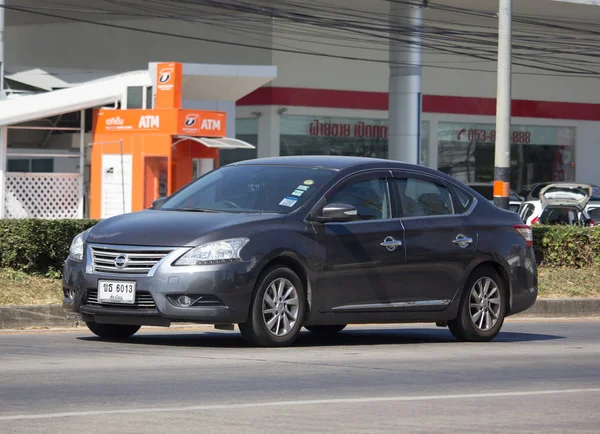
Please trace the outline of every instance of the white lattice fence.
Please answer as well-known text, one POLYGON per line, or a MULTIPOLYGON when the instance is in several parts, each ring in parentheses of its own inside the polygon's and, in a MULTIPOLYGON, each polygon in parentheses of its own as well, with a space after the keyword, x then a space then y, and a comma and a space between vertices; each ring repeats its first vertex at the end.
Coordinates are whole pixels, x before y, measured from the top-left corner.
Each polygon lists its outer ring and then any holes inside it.
POLYGON ((7 173, 6 178, 6 194, 5 199, 6 209, 5 214, 7 218, 41 218, 48 219, 71 218, 81 218, 79 207, 79 174, 49 173, 7 173))

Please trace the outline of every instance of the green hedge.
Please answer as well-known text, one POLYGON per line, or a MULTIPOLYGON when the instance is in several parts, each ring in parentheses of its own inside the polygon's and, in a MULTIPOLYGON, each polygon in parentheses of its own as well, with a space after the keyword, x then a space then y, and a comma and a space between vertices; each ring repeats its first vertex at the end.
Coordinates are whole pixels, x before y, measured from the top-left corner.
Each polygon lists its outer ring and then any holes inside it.
POLYGON ((79 233, 95 225, 98 220, 78 220, 12 219, 1 219, 0 224, 0 263, 3 268, 11 268, 24 271, 31 274, 41 274, 53 277, 60 277, 64 262, 67 257, 72 239, 79 233))
MULTIPOLYGON (((11 268, 33 274, 42 274, 47 276, 60 277, 64 261, 67 257, 71 241, 77 234, 95 225, 99 220, 53 220, 31 219, 5 219, 0 221, 0 264, 2 268, 11 268)), ((593 228, 562 226, 534 226, 534 245, 538 264, 548 267, 561 267, 582 268, 600 265, 600 228, 593 228)))
POLYGON ((534 247, 538 264, 549 267, 559 267, 582 268, 600 266, 600 227, 591 227, 561 226, 555 225, 553 226, 535 226, 533 231, 534 235, 534 247))

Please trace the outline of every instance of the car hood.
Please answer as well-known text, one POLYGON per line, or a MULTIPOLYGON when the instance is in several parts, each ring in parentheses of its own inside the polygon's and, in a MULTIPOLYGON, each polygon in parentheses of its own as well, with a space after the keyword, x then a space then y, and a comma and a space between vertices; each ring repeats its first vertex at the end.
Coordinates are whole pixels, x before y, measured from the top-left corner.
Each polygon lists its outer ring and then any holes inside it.
POLYGON ((540 198, 541 204, 545 207, 550 205, 557 206, 575 206, 583 209, 592 196, 593 190, 591 186, 586 184, 550 184, 542 189, 540 192, 540 198))
POLYGON ((246 214, 148 210, 126 214, 107 219, 100 222, 91 229, 87 237, 87 242, 120 245, 167 247, 195 246, 202 242, 219 239, 222 235, 226 238, 246 235, 242 226, 250 226, 255 223, 261 222, 262 227, 265 221, 272 220, 274 225, 278 224, 283 216, 276 214, 246 214), (227 231, 225 235, 217 233, 230 228, 235 230, 227 231), (207 236, 212 235, 217 238, 207 236))

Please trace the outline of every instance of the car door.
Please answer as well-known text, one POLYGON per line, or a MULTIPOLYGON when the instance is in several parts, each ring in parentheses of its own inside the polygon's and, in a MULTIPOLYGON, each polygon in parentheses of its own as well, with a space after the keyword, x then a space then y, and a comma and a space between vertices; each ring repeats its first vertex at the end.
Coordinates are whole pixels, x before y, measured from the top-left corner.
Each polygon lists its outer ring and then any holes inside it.
POLYGON ((376 171, 351 177, 341 183, 325 197, 327 203, 342 203, 355 206, 359 214, 356 220, 344 223, 328 223, 315 225, 318 244, 323 253, 324 260, 322 265, 317 289, 314 295, 318 309, 323 312, 330 311, 357 311, 370 308, 369 305, 387 303, 391 300, 391 292, 399 284, 393 280, 405 263, 404 238, 402 226, 398 220, 392 219, 389 190, 387 182, 391 171, 376 171))
MULTIPOLYGON (((465 277, 465 271, 473 260, 477 250, 477 233, 475 224, 467 214, 463 213, 460 204, 453 199, 454 189, 443 180, 432 175, 426 175, 410 172, 394 171, 393 179, 389 182, 397 205, 395 211, 401 218, 405 236, 406 265, 398 279, 404 283, 397 290, 396 301, 413 302, 415 308, 442 309, 449 304, 459 289, 465 277)), ((474 199, 465 192, 461 193, 468 198, 474 199)))

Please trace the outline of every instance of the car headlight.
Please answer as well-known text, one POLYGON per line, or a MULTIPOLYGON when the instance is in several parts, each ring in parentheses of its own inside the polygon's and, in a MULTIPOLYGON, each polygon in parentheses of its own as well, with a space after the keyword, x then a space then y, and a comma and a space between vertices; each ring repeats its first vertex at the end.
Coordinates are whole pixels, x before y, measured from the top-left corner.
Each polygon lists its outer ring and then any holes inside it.
POLYGON ((84 248, 84 238, 85 232, 84 232, 77 235, 73 240, 70 247, 69 252, 69 257, 74 260, 81 261, 83 260, 84 248))
POLYGON ((244 238, 233 238, 209 243, 193 248, 178 259, 174 265, 186 266, 193 265, 202 265, 229 262, 241 259, 240 252, 250 239, 244 238))

